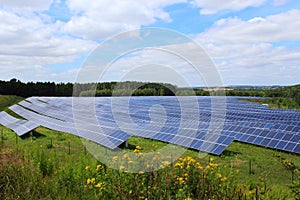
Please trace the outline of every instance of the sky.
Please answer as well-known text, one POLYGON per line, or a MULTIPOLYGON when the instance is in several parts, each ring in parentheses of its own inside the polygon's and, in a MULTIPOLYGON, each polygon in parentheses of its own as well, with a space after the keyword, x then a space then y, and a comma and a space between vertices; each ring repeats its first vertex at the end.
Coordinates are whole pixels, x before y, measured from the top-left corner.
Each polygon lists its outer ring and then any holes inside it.
MULTIPOLYGON (((123 32, 152 27, 166 29, 185 36, 198 45, 207 55, 214 65, 224 86, 233 85, 291 85, 300 83, 300 1, 296 0, 156 0, 149 1, 131 0, 26 0, 0 0, 0 80, 7 80, 16 78, 24 82, 35 81, 76 82, 81 70, 94 51, 106 41, 111 39, 123 32)), ((111 67, 99 81, 110 81, 130 79, 145 81, 163 81, 172 83, 182 86, 187 86, 182 82, 176 81, 182 78, 193 86, 205 86, 207 82, 205 76, 195 76, 195 72, 179 57, 164 52, 160 53, 152 49, 129 53, 117 59, 111 67), (132 65, 139 66, 135 71, 131 71, 132 65), (172 76, 175 69, 177 75, 172 76)))

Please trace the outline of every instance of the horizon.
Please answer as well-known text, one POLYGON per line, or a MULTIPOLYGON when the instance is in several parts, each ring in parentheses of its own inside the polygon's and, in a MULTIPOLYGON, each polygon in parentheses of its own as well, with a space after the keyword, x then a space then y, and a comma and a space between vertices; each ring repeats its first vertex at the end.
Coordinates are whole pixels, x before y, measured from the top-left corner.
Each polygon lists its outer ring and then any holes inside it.
MULTIPOLYGON (((196 88, 194 89, 201 88, 223 88, 243 87, 284 87, 295 86, 300 85, 300 83, 298 83, 290 85, 275 85, 277 84, 269 85, 260 85, 242 84, 232 85, 214 86, 186 86, 188 87, 183 86, 179 86, 171 83, 165 82, 154 82, 138 81, 132 80, 134 81, 127 80, 125 81, 110 81, 96 82, 97 84, 106 83, 110 83, 117 82, 115 83, 130 82, 138 82, 148 84, 146 83, 165 84, 170 84, 175 86, 179 88, 196 88)), ((0 81, 4 81, 8 82, 14 79, 17 81, 20 81, 25 84, 33 82, 34 83, 39 83, 37 82, 45 83, 49 83, 47 82, 58 84, 92 84, 92 82, 83 83, 73 82, 64 82, 46 81, 29 81, 25 82, 16 78, 11 78, 13 79, 7 80, 0 79, 0 81)))

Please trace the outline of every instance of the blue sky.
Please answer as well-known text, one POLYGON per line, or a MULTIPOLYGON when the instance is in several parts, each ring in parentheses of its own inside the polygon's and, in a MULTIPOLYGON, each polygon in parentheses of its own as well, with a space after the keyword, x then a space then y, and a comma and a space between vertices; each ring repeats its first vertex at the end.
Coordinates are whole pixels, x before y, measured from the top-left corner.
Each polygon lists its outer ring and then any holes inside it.
MULTIPOLYGON (((101 0, 97 1, 89 0, 26 0, 22 1, 12 0, 0 0, 0 79, 5 80, 15 78, 25 81, 40 81, 75 82, 80 70, 93 51, 106 40, 122 32, 135 30, 140 28, 155 27, 171 29, 185 35, 199 45, 207 54, 214 64, 219 73, 224 85, 291 85, 300 83, 300 2, 295 0, 154 0, 149 2, 134 0, 119 1, 115 0, 101 0)), ((158 74, 169 73, 163 68, 151 65, 151 61, 156 60, 155 64, 168 66, 175 65, 173 61, 177 59, 151 51, 151 56, 145 51, 122 57, 115 63, 123 66, 113 66, 111 72, 106 72, 105 81, 120 79, 125 76, 122 72, 130 73, 130 66, 140 64, 148 64, 143 73, 150 73, 140 77, 130 77, 134 79, 147 81, 158 80, 153 71, 158 74), (140 59, 149 59, 141 63, 140 59)), ((194 77, 195 73, 188 69, 187 65, 181 64, 176 66, 176 72, 186 79, 193 86, 205 86, 205 77, 194 77)), ((166 83, 172 80, 167 78, 166 83)), ((161 76, 163 82, 165 76, 161 76)), ((178 81, 173 82, 180 85, 178 81)))

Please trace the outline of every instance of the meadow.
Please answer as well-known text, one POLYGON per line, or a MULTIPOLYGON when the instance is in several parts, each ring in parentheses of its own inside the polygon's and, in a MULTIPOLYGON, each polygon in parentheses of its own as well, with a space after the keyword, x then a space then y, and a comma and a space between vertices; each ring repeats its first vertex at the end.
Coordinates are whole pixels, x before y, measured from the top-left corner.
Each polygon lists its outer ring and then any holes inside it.
MULTIPOLYGON (((0 199, 300 199, 300 178, 299 174, 300 156, 295 154, 283 152, 234 141, 220 156, 209 155, 203 156, 196 151, 187 149, 174 163, 159 158, 160 150, 168 144, 162 142, 135 137, 129 138, 128 147, 123 149, 129 153, 120 157, 107 155, 112 164, 117 164, 118 170, 112 168, 94 158, 85 147, 81 139, 72 135, 39 127, 34 131, 32 136, 21 138, 17 137, 12 131, 0 125, 0 199), (161 169, 147 172, 146 168, 153 168, 151 161, 145 160, 146 152, 154 152, 153 158, 161 165, 161 169), (145 169, 135 173, 127 172, 129 165, 141 165, 132 158, 132 154, 145 164, 145 169)), ((7 110, 7 106, 21 100, 12 96, 4 101, 2 97, 2 110, 7 110)))

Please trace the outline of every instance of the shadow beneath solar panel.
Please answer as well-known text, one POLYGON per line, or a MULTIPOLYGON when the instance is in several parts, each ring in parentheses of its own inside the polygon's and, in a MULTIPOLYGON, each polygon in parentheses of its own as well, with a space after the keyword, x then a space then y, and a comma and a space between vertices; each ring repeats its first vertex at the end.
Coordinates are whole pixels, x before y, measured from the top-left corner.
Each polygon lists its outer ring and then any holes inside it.
POLYGON ((225 149, 221 154, 220 156, 223 157, 221 156, 225 157, 229 157, 241 154, 240 152, 239 152, 228 150, 225 149))
POLYGON ((129 150, 135 150, 136 146, 129 143, 128 143, 126 148, 125 145, 120 145, 121 148, 125 148, 129 150))
POLYGON ((41 134, 41 133, 34 130, 26 134, 21 136, 22 139, 26 139, 31 137, 38 138, 42 138, 47 136, 43 134, 41 134))

